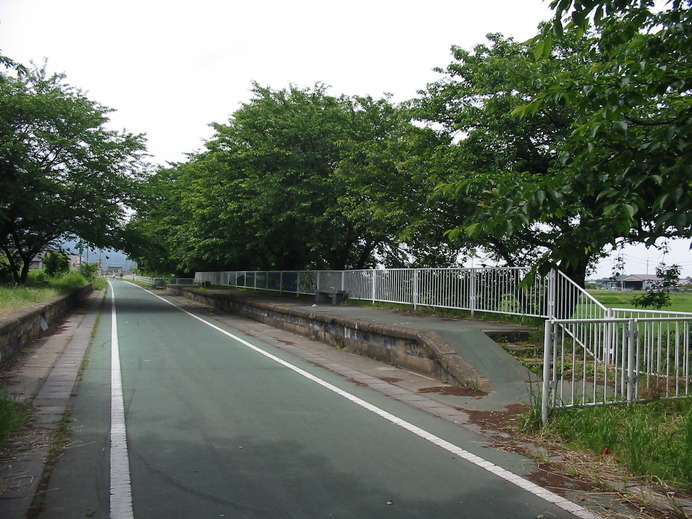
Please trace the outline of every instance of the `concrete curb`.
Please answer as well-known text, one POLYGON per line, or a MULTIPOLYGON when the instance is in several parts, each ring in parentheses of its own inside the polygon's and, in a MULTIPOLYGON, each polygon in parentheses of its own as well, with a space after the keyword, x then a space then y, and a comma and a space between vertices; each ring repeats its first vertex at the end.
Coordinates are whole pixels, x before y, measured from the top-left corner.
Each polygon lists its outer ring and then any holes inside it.
POLYGON ((103 300, 103 290, 90 293, 85 311, 72 314, 66 321, 66 329, 63 333, 69 336, 66 341, 58 334, 49 337, 32 355, 33 369, 28 376, 20 377, 21 381, 8 389, 16 393, 20 399, 31 401, 34 409, 26 429, 16 443, 23 446, 10 460, 4 460, 0 472, 0 516, 4 519, 24 519, 32 505, 41 481, 58 425, 65 417, 81 366, 91 340, 91 334, 99 313, 99 306, 103 300), (46 352, 51 357, 41 360, 41 349, 50 350, 51 340, 54 344, 54 352, 46 352))

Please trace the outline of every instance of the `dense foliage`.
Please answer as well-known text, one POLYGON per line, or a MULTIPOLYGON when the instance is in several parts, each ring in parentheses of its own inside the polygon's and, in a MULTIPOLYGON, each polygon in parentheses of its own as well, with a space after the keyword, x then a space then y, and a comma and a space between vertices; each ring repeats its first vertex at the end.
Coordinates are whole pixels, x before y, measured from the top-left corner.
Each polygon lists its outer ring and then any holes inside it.
MULTIPOLYGON (((548 59, 535 60, 531 44, 516 42, 498 35, 489 35, 489 44, 478 45, 472 52, 453 47, 454 62, 439 71, 445 77, 428 87, 416 104, 418 117, 425 121, 437 124, 451 141, 444 152, 445 160, 455 165, 446 180, 437 187, 438 194, 464 208, 457 215, 458 221, 449 234, 468 247, 480 247, 492 254, 493 259, 512 266, 534 264, 548 251, 552 251, 563 235, 572 234, 595 216, 590 209, 591 201, 585 197, 581 206, 572 208, 558 207, 545 211, 545 206, 558 196, 556 180, 566 166, 558 160, 558 151, 569 136, 576 112, 571 107, 560 104, 546 106, 531 117, 517 117, 514 110, 541 94, 546 84, 560 77, 580 77, 590 66, 584 56, 585 42, 572 36, 563 38, 548 59)), ((601 249, 595 248, 573 264, 561 263, 562 269, 577 280, 583 280, 588 264, 601 249)))
POLYGON ((144 236, 130 250, 144 268, 154 271, 221 269, 244 269, 365 268, 381 261, 392 264, 415 260, 417 253, 427 258, 455 258, 445 247, 440 233, 432 240, 415 238, 428 225, 420 212, 434 186, 430 173, 409 163, 420 143, 435 136, 430 131, 410 125, 402 110, 385 99, 330 96, 324 86, 275 90, 255 85, 253 99, 234 113, 227 124, 214 124, 215 133, 204 152, 191 156, 188 162, 160 170, 147 187, 148 202, 128 226, 134 236, 144 236))
MULTIPOLYGON (((557 203, 575 204, 579 197, 590 196, 595 200, 594 209, 613 223, 595 222, 591 226, 595 245, 611 241, 614 236, 649 244, 663 236, 690 236, 692 225, 692 158, 691 154, 692 104, 690 98, 692 71, 689 49, 692 41, 692 25, 690 18, 690 0, 670 0, 658 10, 653 0, 626 1, 620 0, 587 1, 555 0, 556 19, 546 29, 546 34, 559 36, 563 32, 561 18, 566 14, 568 23, 582 33, 592 26, 598 37, 590 44, 586 55, 591 63, 588 74, 570 81, 556 82, 529 106, 529 111, 540 110, 540 105, 558 102, 569 103, 577 112, 569 139, 561 149, 561 161, 567 165, 564 175, 557 178, 558 182, 578 188, 557 203)), ((549 48, 547 43, 541 50, 546 53, 549 48)))
POLYGON ((61 251, 50 251, 43 257, 44 270, 45 274, 50 277, 55 277, 58 275, 63 274, 68 272, 70 267, 68 255, 61 251))
POLYGON ((690 41, 689 2, 671 1, 663 11, 654 11, 652 3, 555 1, 556 16, 534 41, 520 43, 496 34, 470 51, 453 46, 453 62, 438 71, 443 76, 405 106, 393 106, 390 101, 329 96, 325 88, 276 90, 255 86, 253 99, 234 114, 228 124, 218 124, 206 151, 158 174, 150 187, 159 202, 140 214, 130 228, 148 237, 137 255, 156 269, 153 251, 170 259, 166 270, 218 268, 359 268, 380 262, 389 265, 450 265, 458 252, 481 248, 506 265, 532 264, 543 270, 557 266, 582 285, 589 267, 610 247, 622 241, 652 244, 659 237, 689 237, 691 232, 689 130, 690 41))
POLYGON ((5 254, 3 259, 15 282, 26 282, 31 259, 62 239, 79 236, 86 242, 99 246, 114 246, 117 242, 117 235, 126 215, 124 206, 135 194, 134 184, 141 169, 140 154, 145 148, 141 136, 106 129, 108 110, 88 98, 78 90, 66 84, 62 75, 47 75, 43 69, 18 67, 8 60, 2 62, 11 68, 0 74, 0 251, 5 254))
POLYGON ((473 54, 454 48, 456 61, 446 69, 447 79, 429 87, 422 104, 426 118, 443 124, 446 131, 464 132, 455 150, 459 158, 459 174, 438 188, 447 196, 471 198, 477 205, 451 233, 468 243, 488 246, 497 257, 511 263, 517 256, 535 258, 544 269, 556 265, 581 284, 589 265, 606 249, 620 241, 653 244, 659 237, 690 237, 692 226, 692 163, 690 153, 690 43, 689 2, 668 2, 666 10, 654 12, 652 2, 576 2, 568 23, 564 28, 560 17, 571 8, 571 1, 555 1, 557 19, 544 26, 542 36, 523 45, 493 37, 491 47, 479 46, 473 54), (589 31, 589 15, 594 13, 594 24, 589 31))
POLYGON ((534 40, 520 43, 496 33, 470 51, 452 46, 452 62, 439 70, 441 77, 408 103, 395 104, 387 97, 333 96, 326 87, 274 89, 254 84, 251 97, 224 123, 213 123, 214 134, 203 150, 181 163, 164 166, 137 188, 141 137, 104 130, 107 110, 65 85, 62 77, 26 69, 3 57, 0 62, 12 72, 1 75, 0 245, 15 279, 24 280, 29 259, 59 237, 76 236, 95 246, 123 246, 145 272, 187 274, 196 270, 344 268, 453 265, 479 248, 506 265, 534 265, 539 272, 557 266, 582 286, 590 266, 611 247, 630 241, 653 245, 658 238, 692 237, 692 162, 690 154, 691 0, 672 0, 657 9, 652 0, 554 0, 555 18, 543 24, 534 40), (137 210, 123 232, 125 204, 137 210))

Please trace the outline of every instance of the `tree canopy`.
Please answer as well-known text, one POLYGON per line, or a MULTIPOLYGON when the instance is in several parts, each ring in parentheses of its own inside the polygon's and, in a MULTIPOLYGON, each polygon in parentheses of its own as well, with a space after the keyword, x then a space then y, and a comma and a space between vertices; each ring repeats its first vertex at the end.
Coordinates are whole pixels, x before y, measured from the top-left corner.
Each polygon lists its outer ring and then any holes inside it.
POLYGON ((18 281, 24 278, 31 257, 56 240, 74 235, 93 245, 121 246, 151 273, 191 272, 195 270, 345 268, 454 265, 463 254, 482 247, 500 264, 536 266, 536 272, 558 267, 582 285, 589 267, 610 247, 627 242, 654 244, 659 238, 692 236, 692 161, 690 156, 691 0, 672 0, 659 7, 651 0, 553 0, 554 18, 540 26, 536 38, 522 43, 495 33, 471 50, 452 47, 452 63, 438 69, 441 78, 425 87, 417 98, 397 105, 388 97, 331 95, 325 85, 279 89, 253 84, 252 97, 222 123, 212 123, 214 133, 203 151, 189 155, 186 161, 165 166, 140 184, 142 137, 105 129, 108 111, 65 83, 63 78, 24 68, 1 56, 0 63, 9 70, 0 77, 0 243, 18 281), (125 229, 126 205, 136 209, 125 229))
POLYGON ((478 46, 474 55, 455 48, 456 61, 445 70, 449 78, 429 87, 422 105, 428 118, 462 134, 454 148, 460 158, 458 175, 438 188, 450 197, 467 197, 476 206, 450 233, 462 241, 484 245, 508 262, 512 255, 534 252, 539 268, 559 267, 582 285, 587 267, 608 247, 620 241, 653 244, 660 237, 689 237, 692 231, 690 137, 690 43, 689 2, 669 2, 667 10, 654 12, 652 2, 579 2, 571 13, 572 22, 563 27, 560 17, 573 3, 555 1, 559 15, 532 43, 516 44, 491 37, 492 47, 478 46), (593 12, 594 24, 590 31, 588 21, 593 12), (528 150, 534 160, 526 160, 528 150))
MULTIPOLYGON (((443 153, 445 162, 440 168, 450 172, 437 187, 438 193, 456 205, 457 222, 449 235, 467 247, 481 247, 492 254, 494 260, 513 266, 533 264, 554 247, 561 237, 579 227, 590 215, 588 201, 572 213, 565 210, 543 211, 545 200, 555 196, 554 180, 564 167, 558 160, 558 150, 569 134, 575 111, 564 105, 548 106, 532 117, 520 118, 513 111, 540 93, 547 83, 561 76, 580 76, 588 66, 582 52, 583 43, 574 38, 562 40, 551 59, 539 61, 534 59, 531 46, 497 34, 489 35, 489 43, 478 45, 472 52, 453 47, 454 62, 439 71, 444 77, 427 88, 417 102, 417 116, 428 123, 436 123, 451 141, 443 153)), ((587 254, 568 274, 583 278, 586 265, 594 254, 587 254)))
POLYGON ((692 69, 689 49, 692 44, 692 24, 690 18, 690 0, 670 0, 659 10, 653 0, 626 1, 622 0, 583 1, 554 0, 555 18, 545 29, 537 49, 547 53, 553 36, 563 34, 563 17, 582 34, 592 26, 598 35, 589 47, 587 55, 591 64, 588 75, 568 81, 556 82, 520 113, 534 112, 547 103, 567 102, 578 112, 570 137, 561 151, 561 160, 569 165, 566 181, 575 180, 581 182, 582 191, 595 194, 600 214, 615 217, 615 232, 627 240, 653 244, 657 238, 673 236, 690 237, 692 225, 692 168, 690 140, 692 127, 692 69))
POLYGON ((44 69, 19 67, 7 59, 3 63, 12 67, 0 74, 0 247, 16 282, 25 282, 32 258, 60 240, 75 237, 99 247, 118 245, 117 235, 124 222, 127 204, 136 193, 134 187, 142 171, 141 155, 144 149, 143 137, 106 128, 108 109, 89 99, 77 89, 66 84, 62 75, 48 75, 44 69))
MULTIPOLYGON (((253 99, 234 112, 228 122, 212 124, 216 134, 207 142, 205 151, 191 156, 189 161, 162 170, 149 182, 154 202, 143 208, 129 226, 131 232, 146 236, 130 254, 145 261, 155 243, 169 251, 173 262, 168 267, 180 271, 199 269, 246 269, 363 268, 375 265, 377 261, 400 262, 418 249, 414 230, 420 223, 416 210, 406 211, 428 197, 433 185, 426 185, 420 170, 406 164, 414 149, 431 132, 411 125, 403 111, 384 98, 330 96, 325 86, 276 90, 254 84, 253 99), (408 242, 404 253, 403 240, 408 242)), ((429 241, 419 249, 426 255, 444 248, 439 239, 433 248, 429 241)))

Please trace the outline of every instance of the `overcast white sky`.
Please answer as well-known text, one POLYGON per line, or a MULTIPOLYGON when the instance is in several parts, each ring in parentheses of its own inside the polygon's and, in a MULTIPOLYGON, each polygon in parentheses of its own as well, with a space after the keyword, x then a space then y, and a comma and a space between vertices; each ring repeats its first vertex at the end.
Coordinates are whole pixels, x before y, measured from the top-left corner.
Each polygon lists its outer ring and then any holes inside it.
MULTIPOLYGON (((449 64, 451 44, 468 48, 485 41, 485 34, 496 31, 523 41, 534 35, 539 22, 550 17, 549 0, 351 0, 345 1, 307 0, 0 0, 0 53, 22 63, 48 61, 48 71, 66 73, 68 83, 85 91, 91 99, 116 110, 110 117, 115 128, 147 134, 149 151, 155 163, 185 160, 185 153, 197 151, 211 134, 209 122, 224 122, 242 103, 250 100, 252 80, 279 90, 290 85, 308 87, 320 82, 330 86, 332 94, 381 96, 390 92, 396 101, 408 100, 438 76, 431 68, 449 64)), ((648 258, 650 274, 660 260, 658 251, 626 250, 627 272, 645 273, 648 258)), ((666 262, 683 264, 685 275, 692 275, 692 259, 688 241, 675 245, 666 262)), ((606 261, 598 274, 610 275, 610 261, 606 261)))

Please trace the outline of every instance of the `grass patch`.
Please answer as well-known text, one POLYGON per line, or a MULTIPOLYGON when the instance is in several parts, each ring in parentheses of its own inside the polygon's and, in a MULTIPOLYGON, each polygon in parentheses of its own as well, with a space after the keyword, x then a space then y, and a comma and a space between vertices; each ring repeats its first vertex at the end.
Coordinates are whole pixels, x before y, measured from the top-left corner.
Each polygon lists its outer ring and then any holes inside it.
POLYGON ((60 295, 60 290, 47 286, 0 286, 0 316, 17 312, 34 304, 60 295))
POLYGON ((63 276, 54 278, 47 278, 43 280, 47 282, 49 287, 56 289, 62 294, 69 292, 88 283, 87 279, 77 272, 73 271, 63 276))
POLYGON ((100 278, 95 278, 91 281, 93 289, 96 290, 102 290, 107 288, 107 280, 104 278, 98 277, 100 278))
MULTIPOLYGON (((636 297, 646 293, 642 291, 625 291, 603 290, 589 290, 588 292, 600 302, 607 307, 612 308, 635 308, 631 301, 636 297)), ((692 312, 692 292, 670 292, 671 300, 671 305, 662 309, 665 311, 692 312)))
POLYGON ((551 414, 549 422, 541 434, 566 442, 570 447, 598 454, 611 456, 634 475, 662 482, 668 486, 688 493, 692 491, 692 397, 678 399, 660 400, 642 404, 598 406, 582 408, 556 409, 551 414))
MULTIPOLYGON (((55 278, 48 278, 40 271, 32 271, 26 285, 0 285, 0 316, 8 315, 22 310, 34 304, 39 303, 69 292, 88 283, 84 277, 76 272, 71 272, 64 276, 55 278)), ((95 290, 100 290, 106 287, 106 280, 102 278, 95 278, 91 282, 95 290)))
POLYGON ((28 414, 28 406, 19 402, 15 397, 4 390, 0 389, 0 448, 2 448, 5 442, 10 435, 21 427, 24 423, 28 414))

